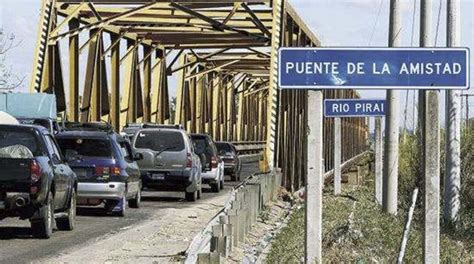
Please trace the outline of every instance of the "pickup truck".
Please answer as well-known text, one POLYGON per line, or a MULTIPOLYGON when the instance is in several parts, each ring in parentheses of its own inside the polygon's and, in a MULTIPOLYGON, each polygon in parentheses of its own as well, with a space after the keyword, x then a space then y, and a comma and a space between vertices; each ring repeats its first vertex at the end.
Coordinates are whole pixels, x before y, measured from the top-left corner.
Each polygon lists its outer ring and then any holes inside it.
POLYGON ((63 157, 55 140, 49 130, 41 126, 21 125, 0 125, 0 220, 9 217, 18 217, 23 220, 30 220, 33 236, 40 238, 49 238, 52 234, 55 223, 59 230, 72 230, 74 226, 74 220, 76 212, 76 199, 77 181, 76 176, 63 157))

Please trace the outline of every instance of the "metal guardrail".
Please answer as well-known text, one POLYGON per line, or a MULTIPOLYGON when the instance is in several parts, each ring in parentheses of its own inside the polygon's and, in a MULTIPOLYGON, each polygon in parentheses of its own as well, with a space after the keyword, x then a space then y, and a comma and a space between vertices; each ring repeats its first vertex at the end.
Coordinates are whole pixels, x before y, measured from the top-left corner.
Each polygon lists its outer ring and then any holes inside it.
POLYGON ((185 253, 186 258, 185 263, 221 263, 222 259, 228 257, 230 251, 233 245, 237 245, 243 242, 246 236, 256 222, 259 215, 268 203, 276 198, 278 188, 281 181, 281 173, 272 173, 255 174, 249 177, 239 185, 235 187, 230 194, 229 198, 222 209, 192 241, 185 253))
POLYGON ((266 141, 243 141, 241 142, 231 142, 235 147, 239 155, 252 154, 254 154, 262 152, 265 148, 266 141))

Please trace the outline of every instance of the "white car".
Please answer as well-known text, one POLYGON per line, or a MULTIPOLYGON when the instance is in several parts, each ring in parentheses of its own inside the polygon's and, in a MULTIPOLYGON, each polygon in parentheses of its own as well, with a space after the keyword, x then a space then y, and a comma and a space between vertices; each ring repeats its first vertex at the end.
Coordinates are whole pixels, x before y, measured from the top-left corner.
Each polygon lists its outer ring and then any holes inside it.
POLYGON ((213 192, 218 192, 224 188, 224 163, 218 155, 217 149, 215 144, 211 136, 206 134, 191 134, 191 139, 193 142, 196 154, 200 156, 203 165, 202 178, 202 183, 209 184, 213 192))

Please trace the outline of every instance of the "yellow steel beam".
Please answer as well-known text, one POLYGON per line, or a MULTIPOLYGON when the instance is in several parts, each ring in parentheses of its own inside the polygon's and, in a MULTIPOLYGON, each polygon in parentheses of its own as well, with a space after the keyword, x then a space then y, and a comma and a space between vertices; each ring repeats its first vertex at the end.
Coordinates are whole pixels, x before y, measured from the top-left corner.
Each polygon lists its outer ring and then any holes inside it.
POLYGON ((47 38, 51 30, 51 21, 55 20, 55 15, 53 14, 54 0, 42 0, 42 3, 40 16, 40 20, 38 24, 38 37, 37 37, 35 53, 33 63, 30 86, 30 92, 40 92, 42 83, 44 83, 43 76, 44 75, 43 71, 46 65, 45 64, 47 49, 47 38))
POLYGON ((240 60, 235 60, 228 62, 215 67, 204 71, 193 74, 190 75, 185 77, 186 80, 194 78, 197 78, 203 75, 208 73, 217 71, 230 65, 237 63, 240 60))
MULTIPOLYGON (((57 35, 63 27, 64 26, 68 24, 70 20, 77 19, 79 12, 88 4, 83 3, 79 5, 62 21, 57 26, 50 34, 53 35, 57 35)), ((69 30, 77 30, 79 27, 80 26, 73 28, 70 27, 69 30)))
POLYGON ((129 17, 135 14, 140 12, 140 11, 148 9, 152 7, 157 4, 154 2, 150 2, 152 3, 145 4, 141 6, 131 9, 128 10, 124 12, 98 21, 94 23, 88 24, 74 30, 71 30, 67 32, 60 34, 50 35, 50 41, 54 41, 62 38, 77 34, 86 30, 90 30, 105 26, 115 21, 129 17))
MULTIPOLYGON (((154 50, 153 48, 144 45, 143 49, 144 57, 143 62, 144 62, 143 66, 144 86, 144 104, 143 121, 146 122, 150 122, 151 120, 151 110, 152 112, 151 103, 152 78, 151 63, 151 58, 150 56, 154 50)), ((138 63, 136 71, 137 70, 139 70, 140 66, 139 68, 140 63, 138 63)))
POLYGON ((261 30, 263 34, 269 37, 271 37, 271 33, 264 24, 258 16, 254 13, 252 9, 249 8, 247 4, 243 3, 241 5, 246 11, 250 16, 252 21, 255 25, 255 26, 261 30))
MULTIPOLYGON (((97 71, 95 67, 98 67, 97 62, 97 57, 99 53, 99 43, 100 39, 98 35, 94 31, 90 32, 91 37, 91 41, 89 43, 88 56, 86 70, 85 80, 83 92, 83 96, 81 112, 81 122, 86 122, 90 121, 92 111, 96 115, 98 111, 97 105, 91 101, 94 97, 94 87, 98 87, 96 83, 99 79, 95 77, 97 71)), ((94 98, 100 97, 100 95, 94 98)))
MULTIPOLYGON (((75 122, 79 122, 79 36, 72 36, 69 40, 69 115, 67 119, 75 122)), ((79 27, 79 21, 76 19, 69 19, 69 28, 74 29, 79 27)))
POLYGON ((261 165, 261 170, 273 169, 275 154, 276 130, 277 101, 278 89, 277 85, 278 55, 278 50, 280 46, 281 28, 283 5, 283 0, 273 0, 273 17, 271 51, 270 76, 269 93, 267 105, 268 106, 267 115, 267 127, 266 144, 263 167, 261 165))
POLYGON ((111 53, 111 74, 112 72, 111 79, 111 111, 110 116, 111 124, 114 128, 116 132, 120 131, 122 127, 121 121, 120 104, 120 96, 121 98, 120 91, 120 40, 120 36, 112 33, 111 38, 111 42, 116 44, 112 46, 111 53))
MULTIPOLYGON (((176 107, 175 112, 175 124, 185 124, 183 118, 182 119, 183 114, 183 110, 184 104, 183 99, 184 101, 184 81, 185 71, 183 71, 179 73, 177 83, 176 107)), ((186 61, 186 56, 182 56, 180 59, 180 65, 184 65, 186 61)))

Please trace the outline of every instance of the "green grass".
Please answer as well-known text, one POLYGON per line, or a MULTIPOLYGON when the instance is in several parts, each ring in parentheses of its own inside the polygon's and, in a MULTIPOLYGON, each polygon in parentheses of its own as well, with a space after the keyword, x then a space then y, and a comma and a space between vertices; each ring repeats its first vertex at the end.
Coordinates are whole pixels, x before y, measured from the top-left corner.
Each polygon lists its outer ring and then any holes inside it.
MULTIPOLYGON (((394 216, 383 213, 373 200, 374 180, 372 175, 366 179, 365 185, 356 188, 345 186, 342 197, 333 197, 330 187, 326 190, 323 200, 323 261, 327 263, 371 263, 376 261, 384 263, 394 263, 398 255, 400 242, 402 238, 406 215, 411 202, 411 193, 417 185, 420 189, 405 257, 405 263, 422 263, 423 227, 423 178, 421 172, 418 138, 414 135, 407 135, 404 141, 400 142, 399 173, 398 186, 399 194, 399 216, 394 216), (352 225, 349 224, 349 216, 353 208, 354 198, 357 202, 355 206, 352 225)), ((474 141, 474 119, 469 129, 463 129, 461 152, 461 201, 460 220, 455 228, 442 220, 444 164, 445 155, 444 132, 441 130, 441 173, 440 177, 441 191, 440 203, 441 241, 440 250, 442 263, 474 263, 474 141)), ((275 239, 267 259, 267 263, 300 263, 304 255, 304 208, 294 212, 289 223, 275 239)))
MULTIPOLYGON (((371 187, 361 187, 353 190, 345 189, 342 197, 335 197, 329 193, 325 193, 323 203, 323 262, 328 263, 370 263, 377 261, 384 263, 393 263, 397 258, 405 221, 404 212, 397 217, 383 213, 373 201, 371 187), (357 200, 354 212, 352 225, 350 228, 348 219, 353 206, 353 199, 357 200)), ((275 239, 266 261, 268 263, 299 263, 304 255, 304 207, 294 212, 288 224, 275 239)), ((450 236, 442 233, 441 242, 441 263, 468 263, 474 261, 472 241, 468 240, 455 240, 450 236)), ((417 223, 413 224, 405 256, 405 263, 422 263, 422 227, 417 223)))

